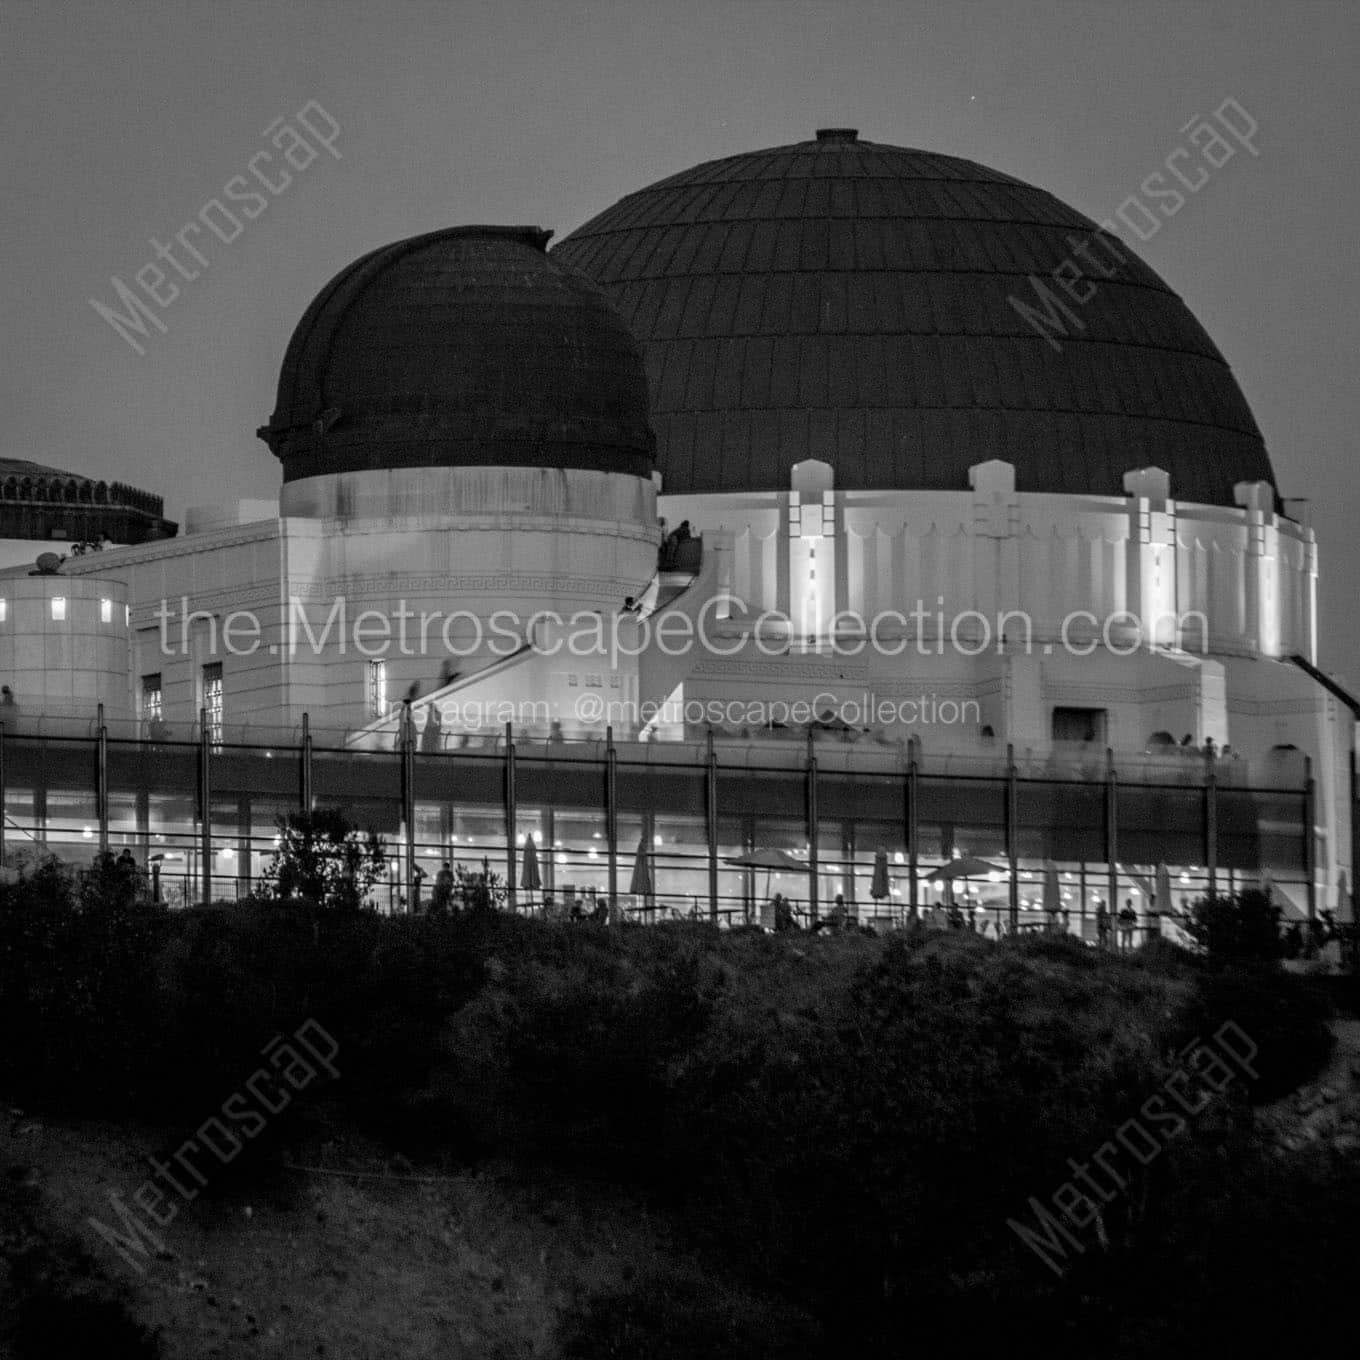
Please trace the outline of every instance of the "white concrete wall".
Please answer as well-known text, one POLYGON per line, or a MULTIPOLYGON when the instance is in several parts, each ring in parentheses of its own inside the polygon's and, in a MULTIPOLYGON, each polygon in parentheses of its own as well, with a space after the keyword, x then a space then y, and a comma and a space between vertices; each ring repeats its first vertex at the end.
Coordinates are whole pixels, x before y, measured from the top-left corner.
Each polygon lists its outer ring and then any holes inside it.
MULTIPOLYGON (((369 659, 386 657, 389 699, 398 701, 413 682, 425 693, 435 688, 445 663, 466 674, 491 663, 512 646, 515 629, 546 610, 568 619, 583 611, 613 617, 627 595, 640 596, 656 572, 658 535, 652 482, 619 474, 496 467, 491 469, 414 469, 310 479, 284 487, 282 519, 220 527, 162 543, 101 553, 100 571, 117 571, 128 582, 135 642, 131 676, 161 673, 166 722, 192 723, 202 702, 201 667, 212 660, 223 662, 226 723, 291 729, 306 711, 317 726, 360 727, 370 720, 365 707, 369 659), (468 656, 449 656, 445 637, 468 656), (492 631, 491 616, 503 611, 499 634, 492 631), (407 612, 405 653, 398 631, 407 612), (371 611, 360 637, 355 633, 364 612, 371 611), (392 630, 383 649, 382 618, 392 630), (421 615, 432 619, 421 639, 421 615), (237 650, 225 646, 228 627, 237 650), (479 628, 484 642, 473 650, 479 628)), ((563 670, 595 673, 599 666, 583 663, 563 670)))
POLYGON ((107 574, 32 576, 22 572, 0 575, 0 683, 10 685, 22 716, 94 717, 101 701, 109 719, 125 719, 131 712, 126 583, 107 574), (54 618, 53 600, 64 600, 64 618, 54 618))

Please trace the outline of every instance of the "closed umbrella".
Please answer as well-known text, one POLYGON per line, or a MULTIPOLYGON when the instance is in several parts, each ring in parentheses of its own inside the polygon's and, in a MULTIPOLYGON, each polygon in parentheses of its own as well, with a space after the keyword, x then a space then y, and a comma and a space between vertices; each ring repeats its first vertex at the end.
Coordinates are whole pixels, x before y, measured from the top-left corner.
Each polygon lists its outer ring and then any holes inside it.
POLYGON ((640 839, 635 856, 629 892, 636 896, 649 897, 654 893, 654 888, 650 864, 650 856, 647 838, 644 834, 640 839))
POLYGON ((886 898, 890 895, 890 890, 887 851, 881 846, 877 851, 875 856, 871 883, 869 891, 872 899, 879 900, 886 898))
POLYGON ((1169 915, 1174 914, 1174 904, 1173 900, 1170 873, 1165 863, 1160 863, 1156 866, 1155 877, 1155 909, 1158 915, 1169 915))
POLYGON ((1051 860, 1045 863, 1043 883, 1043 909, 1050 919, 1055 919, 1062 909, 1061 889, 1057 867, 1051 860))
POLYGON ((525 891, 532 892, 541 889, 542 885, 537 849, 533 835, 529 834, 525 841, 520 879, 520 885, 525 891))

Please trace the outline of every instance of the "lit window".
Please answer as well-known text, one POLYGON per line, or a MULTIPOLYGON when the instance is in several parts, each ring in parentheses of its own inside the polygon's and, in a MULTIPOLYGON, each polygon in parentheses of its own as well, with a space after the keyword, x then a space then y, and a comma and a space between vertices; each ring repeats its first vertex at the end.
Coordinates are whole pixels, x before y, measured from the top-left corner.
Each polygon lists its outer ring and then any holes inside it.
POLYGON ((7 599, 0 598, 0 622, 7 620, 7 599))
POLYGON ((125 604, 125 626, 130 626, 130 605, 125 604))
POLYGON ((100 600, 100 615, 102 623, 112 623, 113 603, 110 599, 105 598, 100 600))
POLYGON ((53 597, 51 600, 51 616, 54 621, 63 621, 66 619, 67 607, 67 601, 65 597, 53 597))
POLYGON ((386 709, 387 671, 385 660, 369 660, 367 670, 367 690, 366 701, 368 715, 372 718, 382 717, 386 709))
POLYGON ((158 720, 162 717, 163 705, 162 677, 161 672, 142 676, 142 715, 145 720, 150 721, 158 720))
POLYGON ((221 663, 211 663, 202 668, 202 706, 205 711, 209 737, 214 744, 221 743, 223 731, 224 702, 223 695, 223 672, 221 663))

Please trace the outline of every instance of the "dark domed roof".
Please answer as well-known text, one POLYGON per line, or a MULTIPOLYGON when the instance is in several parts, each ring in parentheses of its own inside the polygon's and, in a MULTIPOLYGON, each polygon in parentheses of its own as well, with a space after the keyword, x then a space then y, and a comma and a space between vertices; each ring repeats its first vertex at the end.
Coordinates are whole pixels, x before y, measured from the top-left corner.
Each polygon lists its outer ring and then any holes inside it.
POLYGON ((274 417, 259 433, 282 462, 285 482, 325 473, 402 467, 507 465, 582 468, 650 476, 654 443, 648 418, 646 378, 638 345, 601 290, 544 252, 550 233, 536 228, 471 226, 443 230, 383 247, 349 265, 320 292, 297 325, 283 362, 274 417))
POLYGON ((1226 362, 1181 300, 1119 240, 1046 192, 964 159, 859 141, 853 130, 827 130, 814 141, 708 162, 629 195, 564 239, 552 253, 604 286, 645 348, 664 491, 672 493, 787 488, 790 465, 812 456, 831 463, 842 489, 966 488, 968 466, 996 457, 1015 464, 1018 491, 1123 495, 1122 474, 1135 467, 1161 466, 1177 499, 1232 504, 1234 482, 1274 479, 1259 431, 1226 362), (1085 304, 1071 301, 1050 275, 1074 254, 1075 242, 1115 277, 1081 266, 1096 292, 1085 304), (1071 308, 1066 337, 1031 325, 1008 298, 1042 309, 1031 275, 1071 308))

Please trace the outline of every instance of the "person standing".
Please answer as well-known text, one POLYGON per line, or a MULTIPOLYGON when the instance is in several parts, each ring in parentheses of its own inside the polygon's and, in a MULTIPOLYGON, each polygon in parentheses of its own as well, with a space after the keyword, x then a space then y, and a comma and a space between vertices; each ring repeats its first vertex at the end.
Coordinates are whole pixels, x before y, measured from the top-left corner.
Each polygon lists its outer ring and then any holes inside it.
POLYGON ((443 915, 451 909, 454 885, 454 876, 449 862, 444 862, 436 876, 432 891, 431 902, 431 915, 443 915))
POLYGON ((1131 898, 1126 900, 1124 906, 1120 911, 1118 920, 1119 932, 1119 944, 1122 949, 1130 949, 1134 948, 1137 923, 1137 917, 1131 898))
POLYGON ((1108 948, 1110 941, 1110 914, 1104 902, 1098 900, 1095 916, 1098 946, 1103 949, 1108 948))

